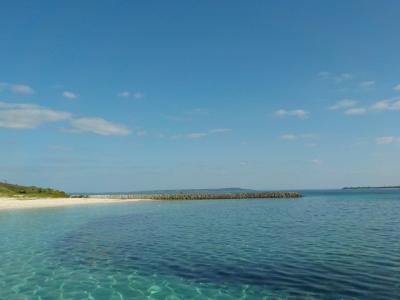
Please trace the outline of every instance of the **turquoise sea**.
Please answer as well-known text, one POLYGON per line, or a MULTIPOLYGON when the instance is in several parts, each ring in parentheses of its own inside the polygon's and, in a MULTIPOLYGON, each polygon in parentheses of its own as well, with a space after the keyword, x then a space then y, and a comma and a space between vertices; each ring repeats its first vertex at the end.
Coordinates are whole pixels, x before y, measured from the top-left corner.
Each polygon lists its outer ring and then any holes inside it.
POLYGON ((146 202, 7 211, 0 212, 0 300, 27 299, 213 299, 400 299, 400 190, 353 191, 306 191, 304 199, 288 200, 229 200, 146 202))

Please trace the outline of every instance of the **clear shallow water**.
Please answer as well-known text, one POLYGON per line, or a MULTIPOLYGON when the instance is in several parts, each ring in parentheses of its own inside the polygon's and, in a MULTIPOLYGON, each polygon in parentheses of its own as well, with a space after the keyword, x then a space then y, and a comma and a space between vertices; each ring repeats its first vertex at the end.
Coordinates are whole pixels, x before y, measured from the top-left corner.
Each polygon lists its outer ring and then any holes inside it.
POLYGON ((214 299, 400 299, 400 191, 355 191, 325 192, 306 192, 306 198, 298 200, 249 200, 148 202, 0 212, 0 299, 214 299))

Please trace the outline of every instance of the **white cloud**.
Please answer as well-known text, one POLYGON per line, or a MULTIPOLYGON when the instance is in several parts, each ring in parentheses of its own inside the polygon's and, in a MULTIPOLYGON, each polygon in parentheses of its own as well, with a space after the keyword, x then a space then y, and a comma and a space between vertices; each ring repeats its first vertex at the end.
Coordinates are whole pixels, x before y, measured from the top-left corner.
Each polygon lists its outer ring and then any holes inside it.
POLYGON ((34 92, 34 91, 30 86, 21 84, 17 84, 15 85, 11 85, 11 91, 14 93, 25 95, 33 94, 34 92))
POLYGON ((102 118, 94 117, 85 117, 81 118, 71 119, 71 126, 77 131, 84 132, 88 132, 107 136, 114 135, 123 136, 128 135, 132 132, 130 129, 118 124, 107 121, 102 118))
POLYGON ((33 104, 20 104, 0 102, 0 127, 14 129, 31 129, 36 128, 45 123, 69 120, 72 126, 75 131, 82 131, 96 133, 102 135, 126 135, 131 132, 128 128, 109 122, 101 118, 72 118, 72 114, 68 112, 54 110, 33 104))
POLYGON ((293 116, 301 119, 305 119, 308 118, 309 114, 310 113, 302 109, 290 110, 280 109, 275 112, 275 116, 280 117, 293 116))
POLYGON ((71 114, 67 112, 59 111, 54 110, 31 104, 16 104, 10 103, 0 102, 0 127, 6 128, 21 129, 30 129, 35 128, 45 123, 58 121, 65 120, 71 117, 71 114))
POLYGON ((400 111, 400 98, 394 98, 396 99, 392 99, 382 100, 375 103, 371 106, 371 110, 380 111, 400 111))
POLYGON ((400 93, 400 84, 396 85, 393 89, 396 91, 399 91, 400 93))
POLYGON ((387 144, 400 143, 400 137, 390 136, 384 136, 376 139, 376 143, 382 145, 387 144))
POLYGON ((392 99, 387 99, 378 101, 368 106, 364 107, 354 107, 357 103, 357 101, 349 100, 343 100, 338 102, 334 105, 328 108, 331 110, 339 110, 343 109, 345 114, 350 115, 363 115, 372 112, 398 111, 400 111, 400 98, 394 98, 392 99))
POLYGON ((75 99, 79 96, 78 95, 70 91, 64 91, 62 94, 63 97, 70 99, 75 99))
POLYGON ((72 114, 68 112, 54 110, 33 104, 20 104, 0 102, 0 127, 14 129, 31 129, 36 128, 45 123, 69 120, 72 126, 75 131, 83 131, 95 133, 102 135, 126 135, 130 134, 130 130, 127 128, 107 121, 101 118, 72 118, 72 114))
POLYGON ((117 94, 117 96, 125 98, 142 99, 144 96, 144 94, 140 92, 134 92, 126 91, 122 91, 117 94))
POLYGON ((337 102, 337 103, 329 107, 330 110, 337 110, 344 109, 348 108, 353 107, 357 104, 357 101, 354 100, 344 99, 337 102))
POLYGON ((15 84, 3 82, 1 82, 0 85, 0 91, 2 90, 6 90, 16 94, 25 95, 29 95, 34 93, 34 92, 33 88, 28 85, 24 84, 15 84))
POLYGON ((376 85, 374 84, 377 82, 373 81, 364 81, 360 83, 360 87, 365 88, 370 88, 376 85))
POLYGON ((382 111, 389 110, 390 106, 391 106, 391 102, 388 100, 382 100, 377 102, 371 106, 371 109, 379 111, 382 111))
POLYGON ((359 107, 361 108, 352 108, 345 110, 345 114, 348 115, 362 115, 367 113, 367 109, 365 108, 359 107))
POLYGON ((208 135, 207 133, 203 133, 199 132, 200 133, 191 133, 187 134, 187 138, 192 139, 198 139, 206 137, 208 135))

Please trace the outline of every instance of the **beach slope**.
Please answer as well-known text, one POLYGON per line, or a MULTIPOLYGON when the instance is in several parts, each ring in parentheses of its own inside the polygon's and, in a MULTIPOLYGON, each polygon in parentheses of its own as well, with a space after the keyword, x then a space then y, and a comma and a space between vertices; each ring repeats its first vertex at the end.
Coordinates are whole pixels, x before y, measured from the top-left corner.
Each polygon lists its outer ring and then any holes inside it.
POLYGON ((44 198, 32 199, 20 198, 4 197, 0 199, 0 210, 17 209, 39 208, 50 207, 62 207, 76 205, 102 204, 116 203, 127 202, 134 202, 144 200, 142 199, 122 199, 100 198, 50 198, 44 198))

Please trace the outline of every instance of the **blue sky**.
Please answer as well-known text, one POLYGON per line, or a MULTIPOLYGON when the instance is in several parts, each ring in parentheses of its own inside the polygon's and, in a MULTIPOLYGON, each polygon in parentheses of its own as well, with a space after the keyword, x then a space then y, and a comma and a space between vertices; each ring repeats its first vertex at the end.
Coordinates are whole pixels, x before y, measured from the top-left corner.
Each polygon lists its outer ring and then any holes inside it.
POLYGON ((398 1, 359 1, 6 1, 2 2, 0 12, 0 179, 16 183, 55 187, 73 192, 128 191, 154 189, 183 188, 243 187, 265 189, 333 188, 351 185, 381 185, 400 184, 400 22, 398 1))

